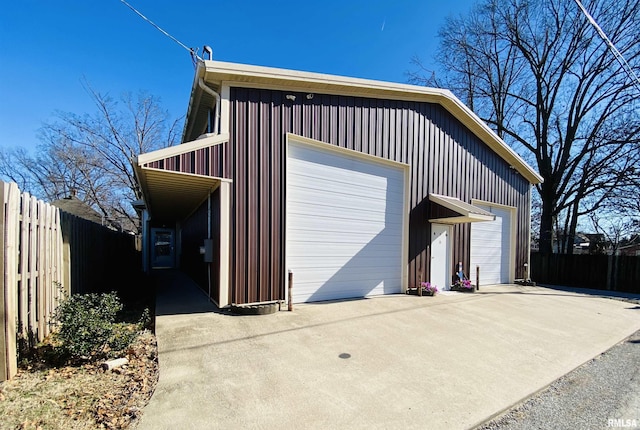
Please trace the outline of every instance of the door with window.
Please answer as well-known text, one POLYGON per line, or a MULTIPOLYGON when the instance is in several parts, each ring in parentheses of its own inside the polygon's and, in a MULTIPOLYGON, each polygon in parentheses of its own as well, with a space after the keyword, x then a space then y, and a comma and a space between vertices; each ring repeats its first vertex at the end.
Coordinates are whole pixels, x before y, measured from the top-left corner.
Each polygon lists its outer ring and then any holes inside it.
POLYGON ((152 239, 151 246, 151 268, 175 268, 175 233, 173 229, 155 228, 151 228, 151 235, 152 239))

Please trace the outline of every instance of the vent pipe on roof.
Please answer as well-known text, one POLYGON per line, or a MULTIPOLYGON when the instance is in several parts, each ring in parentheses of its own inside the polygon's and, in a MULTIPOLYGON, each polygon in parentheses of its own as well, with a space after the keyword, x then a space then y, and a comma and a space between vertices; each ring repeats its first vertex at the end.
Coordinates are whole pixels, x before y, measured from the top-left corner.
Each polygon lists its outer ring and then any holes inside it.
POLYGON ((207 45, 204 45, 203 48, 203 59, 206 60, 213 60, 213 52, 211 47, 207 45), (205 57, 208 55, 208 58, 205 57))

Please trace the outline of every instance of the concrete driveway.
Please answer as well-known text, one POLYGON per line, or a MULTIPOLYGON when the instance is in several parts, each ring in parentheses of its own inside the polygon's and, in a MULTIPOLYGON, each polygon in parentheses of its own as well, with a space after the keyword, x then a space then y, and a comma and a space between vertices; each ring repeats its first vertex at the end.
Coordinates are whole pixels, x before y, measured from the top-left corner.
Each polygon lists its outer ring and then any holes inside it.
POLYGON ((233 316, 215 311, 195 285, 180 273, 171 273, 160 287, 157 306, 157 332, 159 349, 160 381, 138 427, 142 429, 205 428, 282 429, 471 428, 532 394, 640 329, 640 308, 632 303, 537 287, 503 286, 486 287, 476 294, 452 293, 428 297, 397 295, 350 301, 297 305, 293 313, 283 311, 269 316, 233 316))

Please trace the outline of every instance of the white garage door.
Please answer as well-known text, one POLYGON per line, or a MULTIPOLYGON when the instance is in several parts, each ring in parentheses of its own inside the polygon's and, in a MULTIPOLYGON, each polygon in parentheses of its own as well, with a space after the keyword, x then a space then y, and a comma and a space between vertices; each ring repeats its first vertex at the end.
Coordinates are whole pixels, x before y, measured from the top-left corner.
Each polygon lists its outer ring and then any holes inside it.
POLYGON ((480 266, 480 285, 507 283, 511 281, 511 210, 480 204, 475 205, 496 215, 495 221, 483 222, 474 222, 471 226, 471 279, 475 276, 476 266, 480 266))
POLYGON ((293 271, 294 279, 293 297, 295 302, 317 301, 401 292, 403 265, 402 257, 404 174, 402 167, 377 161, 380 159, 359 157, 327 147, 289 141, 287 171, 286 233, 287 241, 286 252, 288 269, 293 271))

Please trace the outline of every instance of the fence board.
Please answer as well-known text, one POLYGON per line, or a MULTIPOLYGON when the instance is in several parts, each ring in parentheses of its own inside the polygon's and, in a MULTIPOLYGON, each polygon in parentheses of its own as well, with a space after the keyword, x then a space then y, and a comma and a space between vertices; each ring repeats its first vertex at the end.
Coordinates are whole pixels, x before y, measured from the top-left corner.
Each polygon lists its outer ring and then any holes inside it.
MULTIPOLYGON (((0 349, 0 376, 0 380, 5 380, 9 378, 8 365, 9 352, 7 346, 7 326, 6 328, 7 315, 5 303, 5 288, 6 286, 4 273, 0 278, 0 349)), ((4 271, 5 263, 6 209, 6 204, 9 184, 3 183, 0 189, 0 235, 1 239, 0 246, 0 262, 4 271)))
POLYGON ((16 338, 17 328, 16 324, 18 301, 16 286, 18 281, 19 247, 19 227, 20 197, 20 192, 15 182, 3 187, 5 220, 4 231, 4 292, 4 339, 3 352, 6 357, 3 373, 7 379, 12 377, 17 371, 17 347, 16 338))

